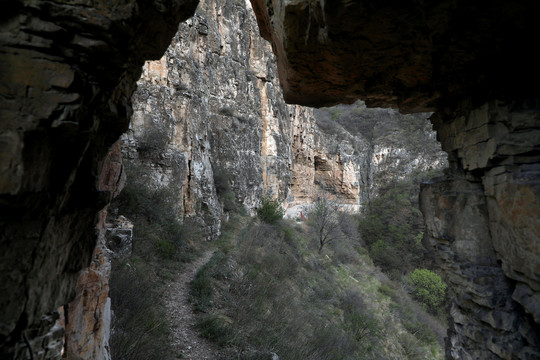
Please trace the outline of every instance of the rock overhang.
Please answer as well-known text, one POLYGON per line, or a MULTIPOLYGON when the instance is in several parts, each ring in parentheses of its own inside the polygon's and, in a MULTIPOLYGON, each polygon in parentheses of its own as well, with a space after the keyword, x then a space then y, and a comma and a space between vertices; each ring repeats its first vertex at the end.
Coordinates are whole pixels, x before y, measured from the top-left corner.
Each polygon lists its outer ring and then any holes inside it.
POLYGON ((539 72, 535 70, 540 58, 534 48, 536 28, 532 1, 497 1, 484 2, 450 1, 429 2, 423 1, 343 1, 330 3, 322 1, 273 1, 251 0, 258 19, 261 35, 271 42, 278 59, 279 74, 287 102, 317 107, 363 100, 370 106, 395 107, 406 113, 428 111, 447 106, 453 106, 464 99, 478 105, 491 98, 503 99, 508 98, 538 96, 539 72))

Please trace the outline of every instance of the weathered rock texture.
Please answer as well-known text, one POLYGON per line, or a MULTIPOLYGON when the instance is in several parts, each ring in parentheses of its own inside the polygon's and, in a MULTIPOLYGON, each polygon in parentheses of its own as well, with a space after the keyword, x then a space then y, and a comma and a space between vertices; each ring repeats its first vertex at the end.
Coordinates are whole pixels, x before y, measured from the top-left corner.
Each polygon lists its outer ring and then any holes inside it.
MULTIPOLYGON (((316 156, 315 168, 317 168, 315 183, 319 184, 329 192, 338 196, 345 203, 358 210, 372 198, 378 195, 379 190, 393 180, 403 180, 414 172, 423 172, 440 169, 447 166, 446 155, 441 149, 439 144, 435 139, 436 135, 428 119, 430 113, 404 115, 393 109, 368 109, 362 101, 351 105, 340 105, 329 108, 313 109, 319 131, 314 131, 316 141, 305 149, 316 156)), ((291 185, 300 189, 303 185, 301 181, 291 185)))
POLYGON ((278 58, 278 68, 287 101, 303 104, 319 105, 362 98, 371 105, 397 106, 404 111, 420 111, 435 110, 432 120, 443 148, 449 155, 451 169, 444 179, 425 185, 422 192, 423 210, 427 226, 426 244, 432 247, 451 285, 452 303, 450 311, 451 328, 447 354, 451 359, 531 359, 540 357, 539 325, 540 227, 540 137, 538 131, 540 127, 538 54, 533 54, 530 45, 536 23, 530 11, 533 5, 531 1, 475 3, 462 1, 429 3, 421 2, 342 2, 330 5, 322 1, 267 1, 252 0, 263 36, 271 41, 278 58))
MULTIPOLYGON (((0 30, 0 200, 0 309, 0 358, 29 357, 26 347, 15 355, 16 344, 22 342, 23 332, 31 338, 47 332, 54 324, 41 317, 72 299, 79 270, 89 265, 96 242, 97 212, 107 204, 115 190, 100 187, 99 181, 105 158, 110 147, 126 129, 131 111, 130 99, 144 60, 160 57, 176 31, 179 22, 194 12, 196 0, 156 1, 26 1, 19 0, 2 9, 0 30)), ((51 358, 41 346, 48 346, 45 341, 33 345, 34 359, 51 358)))
MULTIPOLYGON (((75 289, 75 298, 68 304, 64 305, 64 325, 65 329, 64 344, 65 357, 69 359, 88 359, 105 360, 110 359, 109 350, 109 336, 111 321, 111 302, 109 296, 109 281, 111 269, 111 256, 122 257, 131 250, 132 225, 124 218, 113 224, 106 223, 107 208, 99 212, 99 221, 97 225, 98 241, 93 253, 90 265, 79 273, 75 289)), ((112 196, 116 197, 125 185, 126 178, 123 168, 122 159, 121 142, 117 141, 110 149, 105 159, 101 175, 99 179, 99 189, 111 192, 112 196)))
MULTIPOLYGON (((90 266, 81 272, 77 281, 75 299, 63 307, 65 316, 64 325, 65 330, 64 343, 64 357, 73 360, 85 359, 110 360, 109 341, 111 326, 111 300, 109 296, 109 284, 112 265, 112 257, 122 261, 132 253, 133 224, 123 216, 119 216, 112 222, 106 222, 99 233, 98 242, 93 254, 90 266)), ((109 214, 106 220, 111 220, 109 214)), ((115 148, 119 148, 119 142, 115 148)), ((106 215, 104 211, 102 215, 106 215)))
POLYGON ((111 263, 107 253, 107 249, 104 243, 105 239, 101 236, 95 249, 90 266, 82 271, 77 281, 76 288, 76 298, 65 307, 66 320, 65 325, 65 347, 66 356, 70 359, 90 359, 103 360, 110 359, 108 350, 109 344, 109 335, 111 320, 111 302, 108 296, 109 290, 109 279, 111 268, 111 263))
POLYGON ((260 37, 256 21, 249 2, 202 1, 194 17, 181 26, 171 45, 161 60, 146 63, 133 98, 134 110, 130 130, 125 139, 127 158, 145 167, 154 186, 172 188, 178 197, 179 216, 196 218, 210 229, 209 238, 218 233, 222 215, 228 211, 215 186, 216 178, 225 176, 232 186, 237 200, 250 212, 254 212, 265 192, 279 199, 286 208, 311 202, 316 195, 324 191, 333 192, 357 210, 365 197, 359 178, 368 172, 369 154, 350 137, 345 139, 329 139, 317 129, 312 109, 286 104, 276 75, 275 58, 268 43, 260 37))
MULTIPOLYGON (((142 172, 154 186, 171 189, 177 198, 179 218, 195 218, 209 229, 208 237, 218 235, 221 219, 230 206, 220 195, 215 182, 230 181, 237 200, 252 214, 265 192, 278 199, 288 211, 287 216, 295 216, 322 193, 330 193, 351 210, 356 212, 370 199, 379 183, 385 180, 380 176, 398 163, 402 163, 399 176, 404 175, 436 161, 422 152, 414 153, 390 139, 383 143, 368 142, 360 133, 354 136, 345 131, 339 136, 320 131, 311 108, 286 104, 277 78, 275 58, 268 43, 261 38, 249 2, 201 1, 194 17, 181 26, 170 47, 160 60, 146 62, 133 99, 134 111, 130 128, 124 140, 126 157, 143 168, 142 172)), ((379 110, 381 118, 400 116, 394 110, 379 110)))
MULTIPOLYGON (((210 229, 208 237, 218 235, 223 209, 213 182, 217 176, 224 176, 230 182, 239 202, 252 211, 259 203, 263 189, 263 178, 273 178, 288 170, 290 154, 283 138, 289 131, 287 105, 274 94, 278 84, 272 73, 273 56, 266 42, 259 38, 255 20, 244 2, 202 1, 195 16, 182 25, 165 55, 160 61, 147 63, 133 98, 134 110, 130 131, 127 136, 128 156, 148 168, 155 186, 172 188, 178 197, 179 216, 196 218, 210 229), (272 157, 281 158, 273 162, 272 157)), ((281 184, 274 187, 275 195, 286 193, 289 181, 284 177, 281 184)))
POLYGON ((536 21, 530 10, 535 2, 525 0, 512 2, 497 0, 480 4, 461 0, 426 3, 421 1, 346 1, 334 2, 299 0, 252 0, 262 36, 271 42, 278 59, 279 75, 287 102, 317 106, 354 101, 360 97, 372 106, 399 107, 402 111, 413 112, 431 111, 443 104, 469 98, 480 104, 488 99, 500 97, 504 94, 518 97, 540 94, 536 86, 540 75, 534 69, 540 59, 531 46, 535 38, 536 21))
POLYGON ((535 103, 508 103, 492 101, 464 115, 450 120, 440 115, 433 119, 444 149, 449 153, 453 170, 444 180, 424 185, 421 196, 423 210, 429 235, 426 240, 441 259, 441 267, 452 284, 453 302, 450 314, 453 324, 448 350, 453 358, 484 358, 496 355, 501 358, 527 359, 540 357, 540 247, 540 221, 538 212, 540 208, 540 157, 538 153, 540 116, 535 103))

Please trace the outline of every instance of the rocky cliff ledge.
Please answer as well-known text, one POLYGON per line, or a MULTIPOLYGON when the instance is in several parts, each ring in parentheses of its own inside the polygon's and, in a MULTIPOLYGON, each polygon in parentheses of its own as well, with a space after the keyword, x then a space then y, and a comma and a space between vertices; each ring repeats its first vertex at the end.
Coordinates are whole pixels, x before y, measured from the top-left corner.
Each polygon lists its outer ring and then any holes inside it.
POLYGON ((43 348, 47 343, 36 338, 48 333, 55 322, 45 315, 72 299, 79 270, 89 265, 97 238, 98 212, 110 201, 117 179, 112 172, 103 173, 104 161, 110 147, 126 129, 131 112, 130 99, 145 59, 160 58, 175 32, 180 21, 192 15, 197 2, 188 0, 162 1, 29 1, 17 0, 2 10, 0 30, 0 212, 0 309, 0 358, 27 358, 32 352, 34 359, 52 358, 53 349, 43 348), (25 345, 23 336, 35 341, 25 345))
POLYGON ((421 196, 427 228, 426 242, 440 259, 440 266, 451 284, 452 304, 450 311, 451 327, 446 356, 452 359, 531 359, 540 357, 539 325, 540 273, 540 132, 538 54, 533 54, 530 45, 536 24, 530 13, 533 3, 529 1, 476 3, 458 1, 433 3, 392 1, 376 4, 368 1, 342 2, 327 7, 323 1, 252 1, 263 36, 271 41, 278 58, 278 68, 287 101, 303 104, 318 105, 363 98, 371 105, 397 106, 404 111, 435 110, 432 121, 445 151, 449 154, 450 168, 445 178, 424 185, 421 196))

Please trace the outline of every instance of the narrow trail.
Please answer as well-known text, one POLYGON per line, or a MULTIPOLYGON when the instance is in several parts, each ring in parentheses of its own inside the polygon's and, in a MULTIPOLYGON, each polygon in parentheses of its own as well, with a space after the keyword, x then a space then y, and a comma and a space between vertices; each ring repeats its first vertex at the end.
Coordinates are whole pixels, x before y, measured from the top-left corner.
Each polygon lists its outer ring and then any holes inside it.
POLYGON ((196 327, 195 329, 196 316, 193 310, 193 306, 189 302, 190 287, 189 283, 195 276, 198 270, 208 262, 214 253, 214 249, 205 252, 202 256, 193 262, 187 265, 185 269, 175 274, 175 280, 169 286, 165 300, 165 305, 168 311, 169 319, 171 326, 171 341, 174 352, 178 355, 182 354, 183 359, 201 360, 206 359, 217 359, 218 350, 215 345, 209 341, 199 336, 196 327))

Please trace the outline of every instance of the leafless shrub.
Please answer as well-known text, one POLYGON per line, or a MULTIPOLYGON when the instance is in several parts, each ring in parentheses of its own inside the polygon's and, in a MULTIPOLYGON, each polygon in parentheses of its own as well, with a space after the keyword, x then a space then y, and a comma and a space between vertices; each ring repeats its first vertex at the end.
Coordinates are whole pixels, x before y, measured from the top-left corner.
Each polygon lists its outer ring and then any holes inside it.
POLYGON ((341 207, 336 200, 332 198, 328 195, 324 194, 325 195, 320 195, 312 205, 308 213, 308 224, 312 227, 312 232, 319 243, 318 252, 321 253, 325 245, 335 241, 344 239, 346 235, 342 232, 340 223, 341 217, 341 207))

